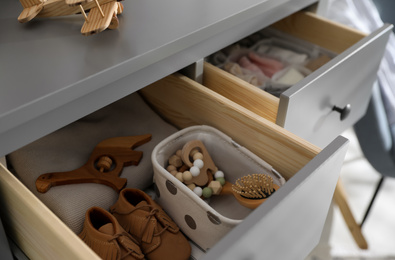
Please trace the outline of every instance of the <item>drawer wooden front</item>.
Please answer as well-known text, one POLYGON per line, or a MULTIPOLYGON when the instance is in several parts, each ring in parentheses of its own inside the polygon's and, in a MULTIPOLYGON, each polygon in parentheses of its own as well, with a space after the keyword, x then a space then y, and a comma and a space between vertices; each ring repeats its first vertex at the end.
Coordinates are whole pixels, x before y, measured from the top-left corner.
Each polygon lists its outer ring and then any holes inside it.
POLYGON ((253 86, 237 79, 222 75, 227 73, 208 66, 208 72, 204 74, 204 85, 216 91, 288 130, 320 147, 324 147, 340 134, 360 119, 365 113, 370 96, 373 83, 377 78, 376 74, 385 48, 392 25, 386 25, 367 36, 357 31, 319 17, 312 13, 299 12, 275 23, 272 27, 293 36, 320 46, 333 52, 339 54, 327 63, 281 94, 279 99, 274 97, 267 93, 262 93, 253 86), (336 107, 343 110, 346 106, 350 107, 348 115, 342 120, 339 113, 332 109, 336 107), (225 82, 219 82, 225 78, 225 82))
MULTIPOLYGON (((288 180, 284 186, 250 215, 206 254, 206 259, 222 259, 241 258, 247 256, 251 259, 284 259, 304 258, 318 242, 325 220, 347 147, 347 139, 339 137, 323 150, 311 144, 262 117, 209 89, 177 73, 144 88, 141 92, 157 111, 180 128, 198 124, 206 124, 217 128, 231 137, 239 144, 249 149, 268 162, 288 180)), ((17 179, 3 166, 0 170, 0 187, 4 201, 1 216, 9 235, 31 259, 98 259, 96 255, 62 222, 17 179)))

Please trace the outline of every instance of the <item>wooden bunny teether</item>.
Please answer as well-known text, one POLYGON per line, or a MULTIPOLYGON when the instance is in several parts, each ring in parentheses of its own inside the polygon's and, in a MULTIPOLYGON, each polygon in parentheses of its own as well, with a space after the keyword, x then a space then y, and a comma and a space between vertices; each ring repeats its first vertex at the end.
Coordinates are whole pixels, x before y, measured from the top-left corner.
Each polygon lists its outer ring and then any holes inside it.
POLYGON ((185 144, 182 149, 181 160, 189 167, 193 167, 193 163, 191 160, 191 151, 197 148, 202 155, 202 157, 200 157, 204 164, 202 168, 200 168, 200 172, 197 176, 193 176, 191 180, 185 182, 187 185, 193 183, 200 186, 206 186, 209 180, 209 171, 211 171, 211 176, 217 169, 211 157, 203 143, 199 140, 192 140, 185 144))

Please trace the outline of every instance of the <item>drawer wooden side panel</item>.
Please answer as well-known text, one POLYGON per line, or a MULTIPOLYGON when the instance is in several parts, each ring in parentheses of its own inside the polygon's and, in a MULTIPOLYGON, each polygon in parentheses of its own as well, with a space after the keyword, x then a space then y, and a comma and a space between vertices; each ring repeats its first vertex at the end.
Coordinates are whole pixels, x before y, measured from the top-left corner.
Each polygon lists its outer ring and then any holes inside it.
POLYGON ((216 128, 233 138, 236 142, 245 147, 264 159, 288 179, 310 161, 315 155, 319 153, 320 149, 287 131, 213 91, 186 77, 179 74, 175 74, 167 77, 141 90, 140 90, 144 97, 163 115, 172 123, 181 128, 197 124, 206 124, 216 128))
POLYGON ((46 259, 50 260, 57 259, 62 259, 66 260, 73 259, 95 259, 100 260, 100 258, 81 240, 56 216, 22 184, 19 180, 0 164, 0 188, 2 204, 1 216, 7 233, 12 239, 24 252, 30 259, 46 259))
POLYGON ((287 17, 270 26, 288 34, 325 48, 339 54, 362 39, 367 36, 367 35, 355 29, 340 24, 321 17, 311 12, 299 12, 287 17))
POLYGON ((203 85, 227 98, 248 109, 260 116, 274 123, 276 122, 279 103, 279 98, 276 97, 268 93, 225 71, 209 63, 204 62, 203 85))

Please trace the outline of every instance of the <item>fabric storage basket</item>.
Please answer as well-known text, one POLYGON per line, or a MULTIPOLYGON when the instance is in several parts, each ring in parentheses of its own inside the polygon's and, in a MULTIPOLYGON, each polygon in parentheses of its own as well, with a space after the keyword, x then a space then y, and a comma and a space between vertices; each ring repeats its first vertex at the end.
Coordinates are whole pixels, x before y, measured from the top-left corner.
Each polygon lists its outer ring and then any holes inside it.
POLYGON ((156 186, 157 198, 158 202, 174 220, 180 227, 183 232, 203 250, 208 250, 229 231, 243 220, 252 210, 240 205, 232 195, 216 195, 206 200, 201 199, 191 190, 166 170, 168 163, 168 159, 180 149, 188 142, 194 140, 200 140, 204 145, 218 169, 224 172, 226 180, 233 183, 239 178, 246 175, 256 173, 264 173, 272 176, 274 184, 281 186, 285 181, 283 177, 268 164, 250 151, 234 142, 231 138, 214 128, 207 126, 193 126, 184 129, 166 138, 155 147, 152 154, 152 160, 154 172, 154 182, 156 186))

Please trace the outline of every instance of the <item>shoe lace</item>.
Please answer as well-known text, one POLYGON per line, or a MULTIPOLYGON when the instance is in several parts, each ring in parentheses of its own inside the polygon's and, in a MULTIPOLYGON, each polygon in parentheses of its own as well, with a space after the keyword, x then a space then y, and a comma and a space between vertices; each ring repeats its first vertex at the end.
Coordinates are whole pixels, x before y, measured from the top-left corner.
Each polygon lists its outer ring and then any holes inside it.
MULTIPOLYGON (((137 242, 132 238, 129 234, 125 232, 121 232, 114 235, 107 241, 109 242, 113 242, 111 241, 116 240, 119 242, 118 244, 122 245, 123 248, 126 249, 126 254, 125 252, 123 256, 119 255, 117 259, 123 259, 128 256, 131 255, 139 259, 144 259, 144 255, 142 253, 138 252, 132 248, 129 247, 124 243, 117 239, 123 236, 129 239, 135 243, 137 242)), ((137 248, 137 245, 136 246, 137 248)))
MULTIPOLYGON (((158 214, 160 211, 159 209, 154 207, 151 205, 141 205, 136 207, 126 214, 130 214, 137 210, 144 208, 148 208, 147 207, 151 209, 147 216, 146 215, 147 220, 143 229, 143 233, 145 232, 149 225, 151 218, 157 216, 157 212, 158 214)), ((159 236, 164 232, 170 227, 170 225, 165 223, 160 223, 164 226, 162 226, 162 230, 156 233, 153 233, 153 236, 159 236)))

